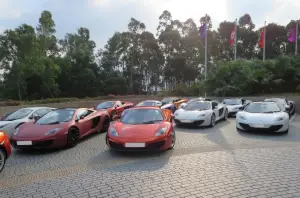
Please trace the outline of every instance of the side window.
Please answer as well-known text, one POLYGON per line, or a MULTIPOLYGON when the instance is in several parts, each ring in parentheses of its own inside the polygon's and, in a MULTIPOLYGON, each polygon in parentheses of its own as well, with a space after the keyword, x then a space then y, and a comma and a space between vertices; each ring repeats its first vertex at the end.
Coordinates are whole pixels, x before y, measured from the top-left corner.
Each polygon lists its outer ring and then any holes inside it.
POLYGON ((82 116, 86 117, 87 113, 88 115, 88 110, 84 109, 82 109, 78 111, 76 117, 78 119, 82 116))
POLYGON ((214 102, 212 102, 212 108, 215 109, 218 105, 218 103, 214 102))
POLYGON ((46 114, 51 111, 52 111, 52 109, 46 108, 42 109, 40 109, 35 111, 33 114, 35 114, 40 117, 44 116, 46 114))
POLYGON ((115 106, 118 107, 122 106, 122 103, 120 101, 116 101, 116 102, 115 106))
POLYGON ((125 105, 125 102, 121 102, 122 105, 125 105))

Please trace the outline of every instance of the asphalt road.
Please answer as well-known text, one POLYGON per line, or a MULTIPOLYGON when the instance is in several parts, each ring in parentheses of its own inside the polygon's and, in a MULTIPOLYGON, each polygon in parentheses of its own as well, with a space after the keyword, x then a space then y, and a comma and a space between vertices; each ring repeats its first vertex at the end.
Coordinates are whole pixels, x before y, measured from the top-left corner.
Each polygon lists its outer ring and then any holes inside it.
POLYGON ((300 116, 295 116, 290 125, 290 132, 286 135, 262 134, 245 133, 236 131, 234 118, 219 123, 213 128, 176 128, 177 140, 174 150, 161 153, 135 153, 123 154, 111 151, 106 147, 104 138, 106 134, 96 134, 84 139, 75 148, 64 150, 29 152, 22 152, 14 150, 12 156, 7 162, 5 169, 0 175, 0 197, 6 198, 33 197, 81 197, 212 197, 300 197, 300 116))

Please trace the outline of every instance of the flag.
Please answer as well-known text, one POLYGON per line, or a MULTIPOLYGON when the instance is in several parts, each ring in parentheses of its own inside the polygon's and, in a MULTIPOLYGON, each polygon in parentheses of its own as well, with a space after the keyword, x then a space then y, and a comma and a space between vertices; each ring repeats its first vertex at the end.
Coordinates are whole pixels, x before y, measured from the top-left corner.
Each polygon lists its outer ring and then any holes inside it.
POLYGON ((292 43, 296 41, 296 26, 295 26, 290 29, 289 34, 288 40, 292 43))
POLYGON ((232 46, 235 42, 236 26, 234 26, 231 33, 230 40, 230 46, 232 46))
POLYGON ((258 43, 261 48, 264 48, 264 27, 261 32, 259 43, 258 43))
POLYGON ((204 39, 206 36, 206 24, 203 24, 200 28, 200 35, 201 39, 204 39))

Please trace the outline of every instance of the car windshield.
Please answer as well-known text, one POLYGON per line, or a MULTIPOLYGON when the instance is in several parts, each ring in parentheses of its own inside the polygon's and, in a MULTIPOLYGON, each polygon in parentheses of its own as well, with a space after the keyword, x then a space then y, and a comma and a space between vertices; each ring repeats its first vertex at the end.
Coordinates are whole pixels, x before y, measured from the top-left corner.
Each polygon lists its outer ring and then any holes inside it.
POLYGON ((127 112, 121 117, 120 123, 121 122, 125 124, 135 125, 144 124, 152 124, 157 123, 163 121, 163 117, 159 109, 132 109, 132 110, 125 111, 127 112))
POLYGON ((161 101, 161 102, 165 104, 172 103, 174 99, 175 98, 166 98, 161 101))
POLYGON ((64 109, 57 109, 59 110, 52 111, 48 113, 39 119, 36 123, 37 124, 45 125, 50 124, 58 124, 62 122, 67 122, 71 121, 74 115, 75 111, 76 110, 64 109))
POLYGON ((246 107, 245 111, 251 113, 269 113, 280 112, 281 110, 279 106, 275 103, 271 103, 267 102, 265 103, 251 103, 246 107))
POLYGON ((210 109, 210 105, 211 106, 209 102, 201 101, 195 101, 197 102, 189 103, 186 107, 185 105, 184 110, 188 111, 199 110, 206 110, 210 109))
POLYGON ((200 98, 193 98, 195 99, 191 99, 186 103, 188 104, 193 102, 203 100, 200 98))
POLYGON ((29 115, 29 114, 33 112, 33 110, 31 109, 20 109, 12 113, 5 118, 4 117, 4 121, 11 121, 20 119, 24 118, 29 115))
POLYGON ((97 109, 105 109, 112 108, 114 106, 114 102, 112 101, 106 101, 108 102, 103 102, 97 105, 96 108, 97 109))
POLYGON ((230 105, 241 105, 242 103, 243 102, 239 99, 225 99, 224 101, 223 99, 223 104, 230 105))

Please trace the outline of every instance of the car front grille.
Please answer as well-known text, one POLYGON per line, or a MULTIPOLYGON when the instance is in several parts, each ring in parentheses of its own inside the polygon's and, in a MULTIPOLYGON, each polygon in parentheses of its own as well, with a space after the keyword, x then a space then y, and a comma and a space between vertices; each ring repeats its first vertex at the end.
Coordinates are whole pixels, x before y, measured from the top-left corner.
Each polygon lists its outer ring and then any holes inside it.
POLYGON ((283 125, 271 125, 270 127, 266 128, 256 128, 252 127, 248 124, 243 123, 239 123, 239 124, 244 130, 251 131, 260 131, 271 132, 275 132, 281 129, 283 125))
POLYGON ((128 148, 123 146, 123 144, 121 144, 111 141, 109 141, 109 143, 110 147, 117 150, 128 151, 142 151, 155 150, 159 150, 165 145, 165 141, 162 141, 146 144, 146 147, 140 148, 128 148))
POLYGON ((185 124, 188 125, 186 124, 200 125, 204 123, 204 120, 196 120, 191 123, 183 123, 179 121, 181 120, 175 119, 174 120, 176 124, 181 124, 183 125, 185 124))

